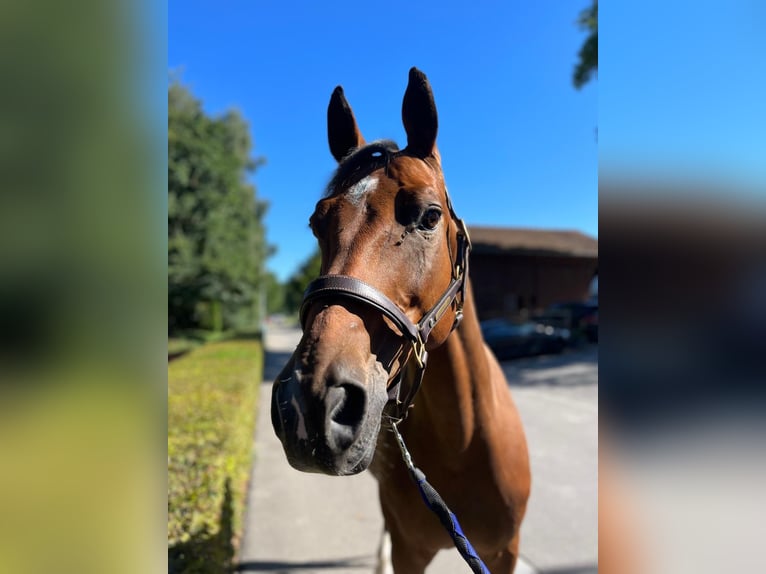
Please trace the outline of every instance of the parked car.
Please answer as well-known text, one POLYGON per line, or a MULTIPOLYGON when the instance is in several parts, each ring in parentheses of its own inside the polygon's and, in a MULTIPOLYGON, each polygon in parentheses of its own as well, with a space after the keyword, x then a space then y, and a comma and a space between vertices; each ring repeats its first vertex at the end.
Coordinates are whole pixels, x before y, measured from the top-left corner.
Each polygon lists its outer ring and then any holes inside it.
POLYGON ((582 334, 591 342, 598 342, 598 303, 596 298, 585 302, 563 302, 552 305, 541 315, 535 318, 536 321, 550 326, 565 328, 575 335, 582 334))
POLYGON ((588 314, 583 318, 584 330, 586 336, 589 342, 593 343, 598 342, 598 308, 596 308, 593 313, 588 314))
POLYGON ((481 322, 481 328, 484 340, 499 360, 528 356, 559 353, 565 348, 570 335, 569 330, 533 322, 515 323, 501 319, 494 319, 481 322))

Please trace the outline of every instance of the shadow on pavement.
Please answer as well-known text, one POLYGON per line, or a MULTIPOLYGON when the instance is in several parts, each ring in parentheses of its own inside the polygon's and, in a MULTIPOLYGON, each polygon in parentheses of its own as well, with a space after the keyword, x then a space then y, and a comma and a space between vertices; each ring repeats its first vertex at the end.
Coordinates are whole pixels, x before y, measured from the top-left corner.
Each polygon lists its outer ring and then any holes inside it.
POLYGON ((574 387, 597 384, 598 380, 598 345, 593 344, 582 348, 567 350, 560 354, 552 355, 544 355, 504 361, 500 363, 502 369, 511 386, 537 386, 541 385, 574 387))
POLYGON ((374 566, 372 557, 368 555, 334 560, 298 562, 270 561, 253 561, 243 562, 237 565, 236 572, 270 572, 273 574, 289 574, 295 572, 311 572, 326 569, 359 568, 368 568, 372 569, 374 566))

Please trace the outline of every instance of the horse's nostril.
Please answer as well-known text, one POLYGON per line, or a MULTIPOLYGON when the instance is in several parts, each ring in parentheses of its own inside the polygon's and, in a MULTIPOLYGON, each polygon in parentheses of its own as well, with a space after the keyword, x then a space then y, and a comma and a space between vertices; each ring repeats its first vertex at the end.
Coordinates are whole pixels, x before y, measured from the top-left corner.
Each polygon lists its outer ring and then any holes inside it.
POLYGON ((332 421, 340 425, 349 426, 355 426, 361 419, 363 415, 365 402, 365 394, 364 389, 352 384, 344 384, 338 387, 342 392, 342 396, 339 403, 331 412, 330 417, 332 421))
POLYGON ((358 435, 365 412, 366 400, 366 393, 364 388, 355 383, 345 383, 329 388, 327 394, 327 437, 329 445, 339 450, 344 450, 350 447, 358 435))

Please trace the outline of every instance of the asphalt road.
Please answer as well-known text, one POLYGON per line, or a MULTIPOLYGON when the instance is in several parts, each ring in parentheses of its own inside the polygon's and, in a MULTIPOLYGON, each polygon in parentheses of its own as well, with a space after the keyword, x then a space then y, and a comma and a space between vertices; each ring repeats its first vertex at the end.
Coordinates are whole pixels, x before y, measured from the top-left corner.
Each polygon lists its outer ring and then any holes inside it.
MULTIPOLYGON (((536 572, 555 574, 588 574, 597 572, 597 446, 598 386, 597 347, 559 355, 510 361, 503 365, 526 429, 530 449, 533 481, 532 493, 522 531, 521 552, 523 561, 516 570, 517 574, 536 572)), ((255 458, 239 567, 240 572, 352 574, 373 572, 382 525, 375 480, 369 473, 342 478, 296 472, 288 465, 270 422, 271 382, 286 361, 301 335, 297 330, 273 327, 266 335, 267 357, 255 438, 255 458)), ((428 574, 463 574, 469 571, 455 550, 441 552, 427 569, 428 574)))

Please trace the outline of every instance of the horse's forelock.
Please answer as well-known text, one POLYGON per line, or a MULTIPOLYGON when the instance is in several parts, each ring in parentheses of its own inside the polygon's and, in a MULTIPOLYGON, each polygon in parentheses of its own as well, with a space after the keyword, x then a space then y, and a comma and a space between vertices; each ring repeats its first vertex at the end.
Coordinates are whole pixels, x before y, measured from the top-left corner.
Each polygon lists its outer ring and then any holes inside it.
POLYGON ((328 197, 332 195, 339 189, 352 185, 376 169, 387 166, 392 157, 400 151, 396 143, 390 140, 378 140, 353 151, 340 163, 333 177, 325 190, 324 197, 328 197))

